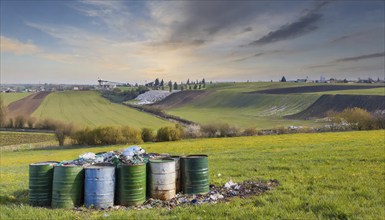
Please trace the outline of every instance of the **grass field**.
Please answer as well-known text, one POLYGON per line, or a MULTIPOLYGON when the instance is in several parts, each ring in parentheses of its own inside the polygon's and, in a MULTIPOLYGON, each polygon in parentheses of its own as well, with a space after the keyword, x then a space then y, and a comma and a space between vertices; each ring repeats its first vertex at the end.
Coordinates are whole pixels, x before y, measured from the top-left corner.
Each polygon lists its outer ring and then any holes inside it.
POLYGON ((124 146, 114 146, 72 149, 33 150, 14 152, 3 152, 1 158, 0 177, 1 219, 104 219, 107 215, 109 219, 384 219, 385 215, 385 186, 384 182, 385 174, 384 130, 376 131, 306 134, 214 139, 188 140, 177 142, 154 143, 140 145, 148 152, 183 154, 204 153, 209 155, 210 181, 214 184, 223 184, 231 179, 235 182, 246 180, 267 179, 277 179, 281 185, 277 188, 264 195, 245 199, 236 199, 222 204, 185 207, 180 207, 173 210, 157 209, 136 211, 132 210, 104 211, 87 211, 55 210, 43 208, 33 208, 28 205, 28 164, 39 161, 72 159, 84 152, 99 152, 126 147, 124 146), (219 178, 218 173, 222 174, 219 178))
POLYGON ((191 102, 181 107, 169 109, 167 113, 174 115, 202 124, 219 123, 217 122, 227 123, 241 128, 254 127, 261 129, 271 128, 279 126, 300 125, 316 125, 315 121, 288 120, 281 117, 287 115, 294 114, 306 109, 319 98, 319 95, 298 94, 286 95, 249 94, 230 91, 217 91, 206 96, 191 102))
POLYGON ((2 146, 15 145, 22 144, 35 143, 51 141, 56 141, 54 134, 46 133, 25 132, 10 132, 0 131, 0 147, 2 146))
POLYGON ((3 99, 4 105, 9 105, 11 103, 21 99, 29 95, 31 95, 31 93, 0 93, 1 98, 3 99))
POLYGON ((108 100, 101 97, 97 92, 91 91, 69 91, 65 92, 57 92, 49 94, 38 108, 32 115, 38 118, 52 118, 57 120, 61 120, 65 122, 71 122, 76 124, 89 126, 110 125, 126 125, 139 128, 146 127, 154 129, 171 124, 169 122, 127 107, 109 102, 108 100))

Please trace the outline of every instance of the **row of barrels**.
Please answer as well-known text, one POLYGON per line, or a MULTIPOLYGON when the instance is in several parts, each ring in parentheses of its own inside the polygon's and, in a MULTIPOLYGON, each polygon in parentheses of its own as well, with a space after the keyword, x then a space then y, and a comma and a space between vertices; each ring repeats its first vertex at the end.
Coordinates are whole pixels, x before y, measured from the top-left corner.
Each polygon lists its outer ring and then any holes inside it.
POLYGON ((143 204, 147 198, 166 200, 172 199, 178 192, 182 192, 186 194, 200 194, 207 193, 209 189, 208 159, 207 155, 190 155, 183 157, 175 156, 167 158, 150 159, 147 163, 132 165, 123 164, 116 166, 109 164, 97 164, 85 167, 73 165, 57 166, 57 162, 45 162, 30 164, 29 169, 29 203, 33 206, 50 206, 53 208, 71 208, 81 206, 83 203, 86 207, 103 208, 107 208, 115 205, 131 206, 143 204))

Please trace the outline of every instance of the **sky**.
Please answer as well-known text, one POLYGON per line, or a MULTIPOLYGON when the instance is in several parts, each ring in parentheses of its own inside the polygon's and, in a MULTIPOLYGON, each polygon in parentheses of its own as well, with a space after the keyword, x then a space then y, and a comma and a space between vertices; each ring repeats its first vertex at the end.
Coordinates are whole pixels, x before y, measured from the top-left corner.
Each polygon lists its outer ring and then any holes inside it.
POLYGON ((301 78, 320 79, 321 75, 327 78, 354 79, 371 77, 384 79, 385 28, 384 23, 385 1, 332 0, 326 1, 321 0, 221 1, 152 1, 40 0, 1 0, 0 22, 1 76, 1 83, 47 83, 96 84, 98 78, 118 82, 143 83, 152 81, 156 78, 175 81, 198 80, 204 78, 208 81, 256 81, 279 80, 283 75, 289 80, 301 78))

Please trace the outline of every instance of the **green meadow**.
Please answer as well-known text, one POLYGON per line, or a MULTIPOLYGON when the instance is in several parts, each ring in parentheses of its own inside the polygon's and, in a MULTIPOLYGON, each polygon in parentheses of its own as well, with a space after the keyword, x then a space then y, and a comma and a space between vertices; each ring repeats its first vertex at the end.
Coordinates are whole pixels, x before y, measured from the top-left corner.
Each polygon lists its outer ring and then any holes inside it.
POLYGON ((179 155, 196 154, 209 154, 210 183, 222 185, 231 179, 235 182, 247 180, 262 180, 275 179, 279 181, 280 186, 263 195, 242 199, 234 199, 224 203, 198 206, 179 207, 173 210, 161 209, 134 210, 130 209, 112 210, 86 210, 80 211, 44 208, 33 208, 28 205, 28 165, 35 162, 51 160, 64 160, 73 159, 83 152, 98 152, 124 148, 128 146, 68 147, 38 150, 3 151, 1 155, 0 179, 1 219, 384 219, 385 189, 385 171, 384 130, 365 131, 328 133, 280 135, 230 138, 185 140, 176 142, 150 143, 141 145, 147 152, 170 153, 179 155))
POLYGON ((67 91, 65 92, 57 92, 49 94, 43 101, 38 108, 33 114, 34 117, 41 118, 50 118, 63 121, 69 123, 73 123, 78 125, 91 126, 125 125, 138 128, 149 127, 147 128, 157 129, 163 126, 171 125, 171 123, 153 116, 119 104, 112 103, 106 99, 102 98, 98 92, 92 91, 67 91))

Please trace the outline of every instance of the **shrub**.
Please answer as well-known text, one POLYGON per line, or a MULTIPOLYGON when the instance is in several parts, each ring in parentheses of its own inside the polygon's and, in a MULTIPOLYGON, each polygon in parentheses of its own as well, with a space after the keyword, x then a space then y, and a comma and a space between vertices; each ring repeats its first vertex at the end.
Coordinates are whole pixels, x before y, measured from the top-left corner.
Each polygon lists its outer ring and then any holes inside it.
POLYGON ((6 118, 7 108, 4 103, 3 100, 2 96, 0 96, 0 127, 6 127, 7 125, 6 118))
POLYGON ((364 109, 359 108, 355 107, 356 108, 348 108, 339 113, 329 113, 328 116, 333 124, 333 126, 338 125, 342 125, 346 124, 348 126, 352 129, 356 130, 360 130, 375 129, 376 127, 376 120, 374 116, 370 113, 364 109))
POLYGON ((256 128, 252 127, 253 128, 246 128, 243 132, 242 134, 245 136, 255 136, 257 135, 257 131, 256 128))
POLYGON ((133 128, 131 128, 127 126, 121 128, 121 132, 123 139, 123 141, 122 142, 126 144, 139 144, 143 143, 142 134, 141 130, 133 128))
POLYGON ((28 117, 27 120, 28 129, 29 128, 31 129, 34 128, 34 125, 36 121, 36 118, 32 117, 28 117))
POLYGON ((107 144, 105 145, 120 144, 138 144, 143 143, 140 130, 128 127, 99 127, 93 129, 87 128, 79 130, 71 135, 71 137, 73 140, 74 144, 94 145, 107 144))
POLYGON ((20 115, 18 116, 14 119, 14 123, 13 127, 16 128, 24 128, 24 127, 26 123, 26 118, 24 116, 20 115))
POLYGON ((183 130, 180 126, 176 125, 175 127, 167 126, 169 127, 163 127, 158 130, 157 135, 157 141, 174 141, 179 140, 183 138, 183 130))
POLYGON ((240 130, 236 127, 232 127, 225 123, 226 124, 215 124, 205 125, 201 127, 201 130, 205 137, 235 137, 240 135, 240 130))
POLYGON ((201 127, 198 125, 189 125, 184 128, 184 137, 187 138, 198 138, 202 136, 201 127))
POLYGON ((374 121, 375 125, 377 129, 385 129, 385 110, 378 110, 373 113, 374 121))
POLYGON ((69 137, 74 133, 75 129, 74 125, 73 124, 69 124, 61 123, 57 122, 56 127, 54 132, 55 134, 55 136, 59 143, 59 146, 63 146, 65 141, 67 137, 69 137))
POLYGON ((35 127, 39 129, 55 130, 57 126, 59 126, 61 123, 58 121, 52 119, 46 118, 47 119, 39 120, 35 125, 35 127))
POLYGON ((8 123, 6 125, 7 128, 13 128, 14 126, 14 119, 13 118, 9 118, 8 121, 8 123))
POLYGON ((142 128, 141 133, 142 140, 145 142, 151 142, 155 140, 155 137, 151 129, 147 128, 142 128))

